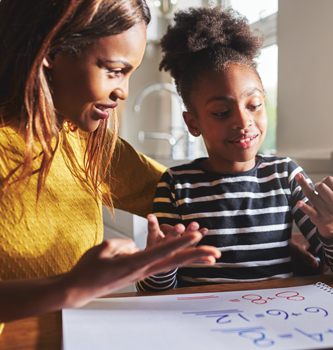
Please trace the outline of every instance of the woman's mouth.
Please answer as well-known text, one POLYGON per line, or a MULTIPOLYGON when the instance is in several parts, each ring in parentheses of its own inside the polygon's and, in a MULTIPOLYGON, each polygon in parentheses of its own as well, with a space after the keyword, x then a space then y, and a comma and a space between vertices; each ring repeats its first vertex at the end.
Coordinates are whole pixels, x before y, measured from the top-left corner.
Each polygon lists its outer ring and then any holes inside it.
POLYGON ((105 105, 97 104, 94 106, 96 111, 100 118, 101 119, 105 119, 109 116, 111 108, 112 109, 117 107, 115 106, 119 105, 117 103, 113 103, 111 104, 105 105))

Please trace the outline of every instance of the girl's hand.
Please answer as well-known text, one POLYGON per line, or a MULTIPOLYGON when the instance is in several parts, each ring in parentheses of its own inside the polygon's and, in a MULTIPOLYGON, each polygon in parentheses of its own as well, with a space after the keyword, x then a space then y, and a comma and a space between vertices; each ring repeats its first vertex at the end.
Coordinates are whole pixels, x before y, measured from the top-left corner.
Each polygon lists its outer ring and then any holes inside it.
POLYGON ((181 237, 183 235, 197 231, 201 233, 203 237, 208 232, 209 231, 205 228, 199 230, 199 224, 193 221, 187 228, 182 224, 178 224, 174 226, 163 224, 160 227, 157 219, 155 215, 150 214, 147 217, 148 225, 147 248, 151 247, 163 240, 167 240, 181 237))
POLYGON ((306 197, 308 198, 312 205, 312 207, 308 205, 301 201, 298 202, 297 205, 306 215, 308 215, 313 224, 317 226, 319 232, 323 237, 332 241, 333 243, 333 177, 329 176, 324 179, 320 182, 315 185, 315 190, 308 184, 306 180, 302 174, 298 174, 294 177, 302 189, 306 197))

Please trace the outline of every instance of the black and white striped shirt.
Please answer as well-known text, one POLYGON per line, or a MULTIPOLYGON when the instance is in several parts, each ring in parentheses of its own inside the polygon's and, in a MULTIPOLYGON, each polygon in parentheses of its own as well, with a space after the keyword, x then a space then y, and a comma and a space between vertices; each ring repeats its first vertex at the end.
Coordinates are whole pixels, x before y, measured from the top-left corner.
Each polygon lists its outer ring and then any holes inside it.
POLYGON ((168 169, 159 182, 154 201, 154 213, 161 224, 165 223, 171 225, 182 223, 186 226, 193 221, 199 222, 201 228, 206 227, 209 231, 199 244, 214 246, 221 250, 222 256, 213 267, 202 264, 196 264, 163 274, 152 276, 137 283, 138 290, 162 290, 176 287, 209 283, 246 282, 291 277, 293 271, 289 248, 293 219, 302 233, 322 259, 326 253, 328 261, 333 262, 333 246, 322 244, 317 236, 317 229, 310 220, 296 205, 297 201, 309 202, 295 180, 295 175, 301 172, 307 178, 301 167, 288 158, 258 156, 259 160, 254 168, 246 172, 222 174, 206 171, 201 168, 200 163, 203 159, 198 159, 190 163, 168 169))

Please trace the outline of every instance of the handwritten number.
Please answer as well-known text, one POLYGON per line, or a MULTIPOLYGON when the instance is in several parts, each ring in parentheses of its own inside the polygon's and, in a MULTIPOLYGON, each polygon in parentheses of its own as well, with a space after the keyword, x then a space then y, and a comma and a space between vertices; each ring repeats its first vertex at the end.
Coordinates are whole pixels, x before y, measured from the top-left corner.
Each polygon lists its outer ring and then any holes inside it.
POLYGON ((273 309, 271 310, 267 310, 266 313, 273 316, 277 316, 285 314, 283 315, 285 316, 284 318, 285 320, 289 318, 287 317, 289 317, 287 312, 281 310, 273 309))
POLYGON ((323 340, 323 336, 322 333, 317 333, 309 334, 299 329, 295 328, 295 330, 304 335, 315 341, 320 342, 324 341, 323 340))
POLYGON ((319 307, 309 307, 304 309, 306 310, 304 311, 311 313, 316 313, 322 311, 325 313, 324 317, 328 316, 328 312, 324 309, 319 307))
POLYGON ((281 292, 276 294, 276 297, 285 298, 288 300, 293 301, 301 301, 305 299, 302 295, 301 297, 298 292, 288 291, 284 291, 286 292, 281 292))
POLYGON ((265 334, 262 332, 239 331, 239 335, 242 337, 252 340, 256 346, 261 347, 268 347, 274 345, 274 341, 270 339, 266 339, 265 334), (255 337, 255 335, 259 335, 261 337, 255 337))
POLYGON ((262 298, 260 295, 252 294, 248 294, 241 297, 246 300, 250 300, 252 303, 257 304, 263 304, 267 303, 267 301, 263 299, 262 298))
POLYGON ((224 315, 220 317, 215 321, 220 324, 230 323, 232 321, 230 320, 222 322, 223 319, 227 317, 229 317, 229 315, 224 315))

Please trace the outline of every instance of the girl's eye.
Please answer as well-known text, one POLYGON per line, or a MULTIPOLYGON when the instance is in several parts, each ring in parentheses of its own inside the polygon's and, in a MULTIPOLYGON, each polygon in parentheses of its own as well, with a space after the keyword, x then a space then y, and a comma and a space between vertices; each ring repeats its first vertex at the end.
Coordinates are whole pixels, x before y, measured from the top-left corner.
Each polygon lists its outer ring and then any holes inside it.
POLYGON ((229 110, 224 111, 215 113, 211 113, 214 115, 220 117, 224 117, 228 115, 229 114, 229 110))

